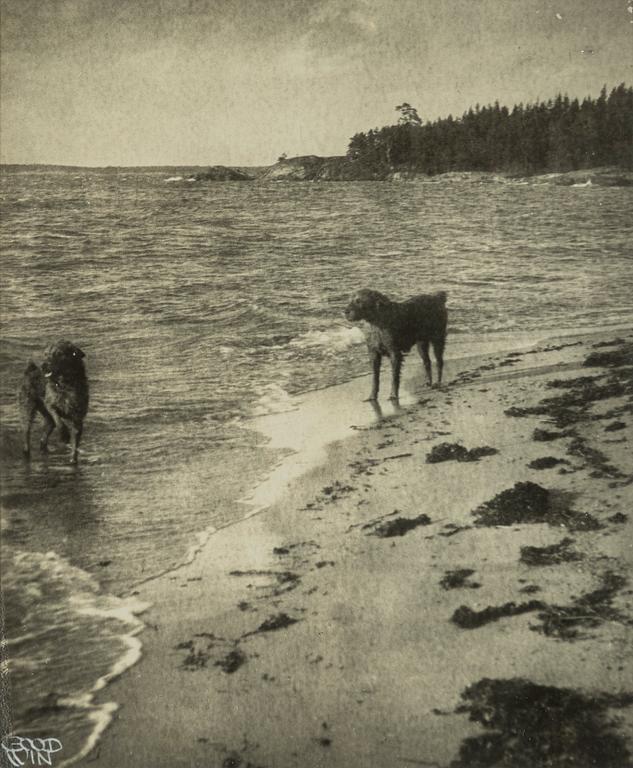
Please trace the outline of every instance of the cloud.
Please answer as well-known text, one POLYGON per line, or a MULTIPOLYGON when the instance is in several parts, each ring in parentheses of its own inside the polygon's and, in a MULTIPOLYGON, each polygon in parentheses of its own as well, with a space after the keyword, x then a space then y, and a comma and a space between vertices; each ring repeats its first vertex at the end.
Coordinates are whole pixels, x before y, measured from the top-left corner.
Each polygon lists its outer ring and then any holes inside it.
POLYGON ((309 16, 306 40, 312 49, 324 52, 352 51, 365 45, 376 37, 379 27, 379 23, 375 9, 368 0, 353 0, 347 3, 340 0, 329 0, 316 7, 309 16))

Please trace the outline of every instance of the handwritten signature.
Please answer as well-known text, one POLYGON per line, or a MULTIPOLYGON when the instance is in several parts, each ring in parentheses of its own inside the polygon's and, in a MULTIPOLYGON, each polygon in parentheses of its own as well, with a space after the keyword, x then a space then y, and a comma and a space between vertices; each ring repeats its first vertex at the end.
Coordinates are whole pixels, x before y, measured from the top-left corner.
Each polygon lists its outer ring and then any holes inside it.
POLYGON ((11 736, 4 738, 1 745, 11 764, 15 768, 21 768, 28 763, 35 766, 47 765, 52 766, 52 755, 62 749, 62 742, 55 738, 48 738, 44 739, 38 738, 30 738, 18 736, 11 736))

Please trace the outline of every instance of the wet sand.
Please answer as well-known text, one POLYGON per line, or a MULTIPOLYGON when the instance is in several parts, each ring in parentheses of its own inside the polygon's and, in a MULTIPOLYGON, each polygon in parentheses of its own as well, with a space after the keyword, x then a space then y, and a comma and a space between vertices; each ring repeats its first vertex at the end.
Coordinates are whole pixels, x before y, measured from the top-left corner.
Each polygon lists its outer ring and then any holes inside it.
POLYGON ((361 400, 369 386, 367 378, 307 396, 296 412, 259 419, 254 425, 289 455, 247 501, 252 516, 211 536, 192 563, 139 586, 136 597, 153 605, 144 615, 143 656, 138 664, 101 693, 100 698, 120 705, 103 740, 81 764, 112 768, 198 766, 269 768, 320 766, 358 767, 516 765, 628 765, 633 747, 632 605, 629 578, 633 549, 633 429, 631 331, 543 342, 534 348, 450 365, 445 389, 420 388, 420 361, 410 363, 400 410, 381 400, 382 413, 361 400))

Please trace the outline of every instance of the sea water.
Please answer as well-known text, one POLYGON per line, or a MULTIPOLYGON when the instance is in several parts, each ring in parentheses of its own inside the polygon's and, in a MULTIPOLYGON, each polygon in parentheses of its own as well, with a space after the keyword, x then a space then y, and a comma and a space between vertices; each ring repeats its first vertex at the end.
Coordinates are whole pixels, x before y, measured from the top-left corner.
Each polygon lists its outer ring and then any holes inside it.
POLYGON ((3 603, 14 733, 62 740, 66 759, 90 749, 109 720, 116 704, 95 705, 92 694, 139 659, 143 606, 134 602, 135 585, 184 562, 204 536, 248 513, 238 500, 265 476, 275 458, 261 435, 247 428, 253 416, 285 411, 301 393, 339 383, 368 371, 362 333, 342 316, 350 294, 359 287, 375 287, 395 298, 446 289, 450 314, 448 354, 466 353, 485 340, 512 346, 515 340, 633 323, 632 189, 464 181, 324 183, 201 183, 174 169, 75 169, 9 168, 0 173, 2 271, 0 377, 2 436, 3 603), (21 458, 15 393, 27 360, 40 358, 45 345, 62 337, 84 349, 92 396, 78 468, 69 466, 67 450, 55 443, 48 457, 37 454, 38 424, 30 463, 21 458))

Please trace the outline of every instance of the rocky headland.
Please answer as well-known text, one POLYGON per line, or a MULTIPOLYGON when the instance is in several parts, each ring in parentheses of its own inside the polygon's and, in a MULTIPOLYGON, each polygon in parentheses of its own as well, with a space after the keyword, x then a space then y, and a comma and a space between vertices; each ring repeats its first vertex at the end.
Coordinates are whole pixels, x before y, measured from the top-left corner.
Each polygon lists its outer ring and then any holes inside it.
POLYGON ((364 181, 416 181, 424 183, 451 182, 486 183, 520 183, 545 184, 557 186, 590 186, 613 187, 633 186, 633 171, 611 166, 528 176, 521 176, 491 172, 469 171, 455 171, 433 175, 422 173, 405 166, 376 165, 340 156, 322 157, 315 154, 281 159, 271 166, 259 167, 241 167, 213 166, 194 175, 196 181, 224 182, 229 181, 263 182, 364 181))

